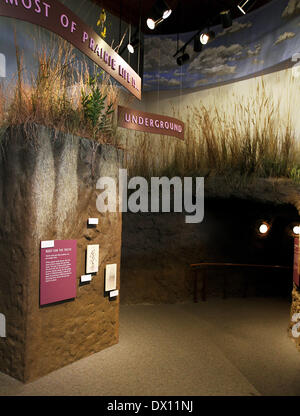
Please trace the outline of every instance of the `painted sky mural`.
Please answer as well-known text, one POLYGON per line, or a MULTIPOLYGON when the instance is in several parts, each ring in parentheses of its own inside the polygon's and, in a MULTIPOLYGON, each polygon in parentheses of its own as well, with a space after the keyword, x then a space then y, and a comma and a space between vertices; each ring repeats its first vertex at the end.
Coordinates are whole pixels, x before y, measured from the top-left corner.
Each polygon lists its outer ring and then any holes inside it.
MULTIPOLYGON (((295 53, 300 53, 300 0, 274 0, 263 7, 233 21, 231 28, 223 29, 221 25, 210 28, 216 33, 215 39, 205 46, 201 53, 194 53, 193 48, 193 41, 187 46, 186 51, 190 56, 190 60, 183 66, 178 66, 173 56, 177 50, 177 35, 152 35, 145 38, 144 91, 158 90, 165 90, 193 88, 205 88, 255 75, 262 71, 267 71, 281 63, 290 60, 295 53)), ((183 46, 196 32, 190 32, 183 34, 179 34, 179 47, 183 46)))

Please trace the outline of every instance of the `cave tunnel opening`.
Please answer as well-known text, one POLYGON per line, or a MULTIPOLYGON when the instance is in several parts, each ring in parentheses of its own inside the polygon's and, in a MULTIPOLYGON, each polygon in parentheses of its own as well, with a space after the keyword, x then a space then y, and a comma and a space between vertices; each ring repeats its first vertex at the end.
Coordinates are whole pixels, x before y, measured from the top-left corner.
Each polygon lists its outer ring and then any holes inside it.
POLYGON ((170 213, 124 214, 123 223, 122 274, 122 303, 175 303, 179 301, 188 301, 192 299, 194 288, 190 265, 197 263, 225 263, 270 266, 281 266, 277 268, 225 267, 208 267, 198 272, 200 282, 198 287, 201 291, 201 276, 206 275, 206 296, 224 296, 224 283, 226 287, 226 297, 263 296, 272 296, 290 299, 293 286, 294 226, 300 223, 300 219, 297 209, 291 204, 282 204, 232 197, 230 198, 206 198, 204 220, 198 224, 185 224, 184 214, 170 213), (268 224, 268 232, 263 234, 258 231, 261 224, 268 224))

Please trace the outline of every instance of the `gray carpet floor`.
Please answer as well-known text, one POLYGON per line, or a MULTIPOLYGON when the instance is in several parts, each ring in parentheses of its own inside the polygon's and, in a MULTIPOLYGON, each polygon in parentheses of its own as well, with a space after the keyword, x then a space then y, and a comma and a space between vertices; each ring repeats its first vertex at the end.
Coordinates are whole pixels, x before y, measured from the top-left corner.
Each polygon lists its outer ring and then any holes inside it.
POLYGON ((60 369, 34 382, 25 385, 10 377, 0 373, 0 395, 111 395, 115 396, 164 395, 180 396, 185 395, 245 395, 249 396, 266 395, 300 395, 300 352, 296 350, 295 343, 286 335, 289 321, 290 305, 286 300, 264 298, 230 299, 213 299, 197 304, 120 306, 120 340, 119 344, 60 369))

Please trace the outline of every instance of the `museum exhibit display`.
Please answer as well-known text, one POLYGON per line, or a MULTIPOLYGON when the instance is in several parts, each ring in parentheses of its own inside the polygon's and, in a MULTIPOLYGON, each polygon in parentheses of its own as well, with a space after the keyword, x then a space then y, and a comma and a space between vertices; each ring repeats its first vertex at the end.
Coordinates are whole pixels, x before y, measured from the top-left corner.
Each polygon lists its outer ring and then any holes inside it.
MULTIPOLYGON (((201 0, 73 0, 0 0, 0 395, 185 396, 253 396, 300 395, 300 120, 299 116, 300 66, 300 0, 201 0)), ((192 410, 193 402, 174 402, 169 410, 192 410)), ((106 410, 126 410, 122 404, 111 400, 106 410)), ((165 406, 154 400, 152 411, 165 406)), ((143 410, 128 402, 129 410, 143 410)))

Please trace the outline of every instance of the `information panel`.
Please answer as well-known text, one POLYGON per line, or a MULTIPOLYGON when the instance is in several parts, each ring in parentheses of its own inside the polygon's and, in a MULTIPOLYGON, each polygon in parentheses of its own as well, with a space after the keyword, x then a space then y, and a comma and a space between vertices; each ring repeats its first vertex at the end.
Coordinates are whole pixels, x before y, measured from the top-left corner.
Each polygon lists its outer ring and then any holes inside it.
POLYGON ((294 259, 293 276, 293 280, 297 287, 299 287, 299 236, 294 238, 294 259))
POLYGON ((44 305, 76 297, 76 264, 77 244, 76 240, 56 240, 58 241, 46 242, 41 242, 40 285, 40 305, 44 305))

